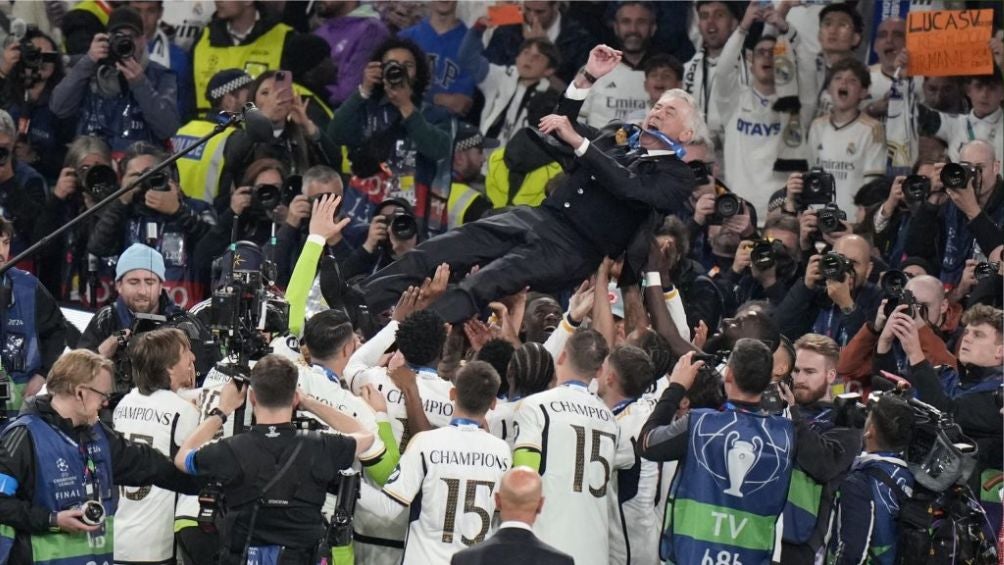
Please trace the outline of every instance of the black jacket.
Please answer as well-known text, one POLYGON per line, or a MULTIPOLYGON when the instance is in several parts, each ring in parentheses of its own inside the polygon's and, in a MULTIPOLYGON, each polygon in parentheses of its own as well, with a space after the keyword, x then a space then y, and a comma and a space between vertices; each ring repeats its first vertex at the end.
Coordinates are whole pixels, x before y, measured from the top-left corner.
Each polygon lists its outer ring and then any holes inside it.
POLYGON ((687 256, 680 259, 677 267, 672 274, 672 282, 678 290, 686 314, 688 328, 698 328, 699 322, 703 320, 710 330, 716 328, 722 318, 730 314, 725 307, 726 300, 723 292, 717 287, 717 283, 708 277, 702 265, 687 256))
POLYGON ((572 565, 574 561, 572 557, 544 543, 530 531, 513 527, 507 527, 499 530, 491 537, 482 543, 456 553, 451 558, 451 565, 505 565, 516 563, 522 565, 572 565))
MULTIPOLYGON (((55 509, 37 507, 32 504, 35 486, 36 459, 33 442, 27 428, 20 427, 5 435, 0 446, 0 473, 16 478, 19 486, 13 497, 0 494, 0 523, 10 526, 18 533, 8 563, 31 563, 30 535, 48 533, 50 512, 55 509)), ((173 463, 164 455, 147 445, 130 442, 105 424, 99 421, 98 426, 102 426, 110 444, 113 477, 115 485, 140 487, 151 485, 186 494, 198 494, 199 482, 177 470, 173 463)), ((33 413, 73 438, 89 431, 88 427, 74 427, 68 419, 63 418, 51 408, 51 396, 43 395, 27 401, 22 409, 22 414, 33 413)))
MULTIPOLYGON (((667 215, 681 211, 694 189, 695 180, 689 167, 675 156, 643 156, 635 158, 625 156, 626 147, 617 145, 616 134, 620 128, 616 123, 598 132, 579 124, 577 128, 591 140, 587 151, 579 158, 559 157, 559 161, 568 173, 567 177, 541 205, 558 213, 588 242, 599 252, 609 257, 617 257, 627 250, 629 264, 639 270, 648 253, 648 242, 655 227, 667 215)), ((556 112, 575 122, 583 101, 563 97, 556 112)))

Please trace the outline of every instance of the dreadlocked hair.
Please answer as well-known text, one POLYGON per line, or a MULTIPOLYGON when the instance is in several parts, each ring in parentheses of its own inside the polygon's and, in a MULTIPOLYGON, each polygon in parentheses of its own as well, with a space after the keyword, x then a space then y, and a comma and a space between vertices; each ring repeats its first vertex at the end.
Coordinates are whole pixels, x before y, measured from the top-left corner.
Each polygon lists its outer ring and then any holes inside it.
POLYGON ((508 365, 507 378, 510 382, 510 396, 522 397, 546 390, 554 377, 555 371, 553 359, 541 343, 528 342, 516 349, 508 365))

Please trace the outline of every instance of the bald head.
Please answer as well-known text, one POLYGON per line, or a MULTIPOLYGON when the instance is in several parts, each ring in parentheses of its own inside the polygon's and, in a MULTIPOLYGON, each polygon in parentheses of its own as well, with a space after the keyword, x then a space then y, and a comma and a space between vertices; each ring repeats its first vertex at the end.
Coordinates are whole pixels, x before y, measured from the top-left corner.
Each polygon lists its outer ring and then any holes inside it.
POLYGON ((949 305, 945 298, 945 292, 943 284, 938 278, 928 275, 922 275, 911 278, 904 287, 913 294, 918 304, 926 307, 926 321, 935 326, 939 325, 943 314, 949 305))
POLYGON ((496 503, 503 521, 516 520, 532 525, 543 504, 542 483, 539 474, 530 467, 519 466, 511 469, 503 475, 499 489, 496 495, 496 503))
POLYGON ((983 206, 990 196, 997 177, 1000 173, 1001 163, 996 160, 994 146, 985 140, 973 140, 964 145, 960 151, 959 156, 960 161, 979 166, 981 170, 981 189, 977 191, 979 203, 983 206))
POLYGON ((854 283, 854 287, 858 288, 866 283, 872 267, 871 252, 871 245, 867 240, 857 235, 849 234, 843 236, 834 243, 833 251, 846 257, 853 265, 855 277, 854 283))

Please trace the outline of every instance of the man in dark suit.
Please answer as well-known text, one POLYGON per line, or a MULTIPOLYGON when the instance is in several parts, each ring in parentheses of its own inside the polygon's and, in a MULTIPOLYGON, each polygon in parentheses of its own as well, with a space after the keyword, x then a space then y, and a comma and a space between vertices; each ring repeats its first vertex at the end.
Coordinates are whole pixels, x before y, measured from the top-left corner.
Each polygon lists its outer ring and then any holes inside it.
MULTIPOLYGON (((647 238, 661 216, 682 210, 696 183, 689 167, 680 160, 684 144, 706 131, 693 98, 681 90, 668 90, 638 126, 608 126, 602 133, 574 123, 579 110, 594 81, 612 70, 620 62, 621 52, 600 44, 590 52, 589 60, 566 91, 555 113, 540 119, 540 133, 565 152, 566 180, 537 208, 520 208, 471 223, 427 241, 369 279, 363 291, 372 311, 380 312, 395 303, 408 286, 417 286, 442 263, 449 263, 453 273, 465 273, 477 264, 481 269, 447 291, 432 307, 450 324, 470 319, 490 301, 519 292, 528 285, 541 292, 557 292, 575 285, 593 273, 605 256, 617 258, 629 248, 636 249, 638 237, 647 238)), ((647 255, 647 240, 642 247, 641 258, 647 255)), ((636 271, 642 263, 631 261, 631 267, 636 271)))
POLYGON ((532 527, 543 506, 541 477, 532 469, 524 466, 513 468, 503 475, 499 490, 495 495, 496 506, 501 515, 502 522, 497 532, 482 543, 454 554, 450 565, 487 565, 517 563, 521 565, 569 565, 574 563, 572 557, 544 543, 534 535, 532 527))

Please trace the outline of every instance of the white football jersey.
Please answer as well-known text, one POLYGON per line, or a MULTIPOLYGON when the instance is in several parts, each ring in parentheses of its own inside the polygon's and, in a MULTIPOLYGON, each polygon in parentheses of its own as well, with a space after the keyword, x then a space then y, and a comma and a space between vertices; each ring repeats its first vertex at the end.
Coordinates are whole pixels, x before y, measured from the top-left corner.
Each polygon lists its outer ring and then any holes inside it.
POLYGON ((616 481, 615 469, 630 467, 634 461, 634 451, 629 438, 622 437, 613 414, 600 400, 589 393, 586 384, 575 382, 567 382, 552 389, 529 396, 521 400, 516 408, 516 436, 514 450, 524 448, 540 452, 540 472, 543 484, 544 507, 534 526, 534 531, 541 540, 572 556, 578 565, 607 564, 609 557, 609 527, 615 517, 610 516, 607 497, 612 481, 616 481))
POLYGON ((646 111, 649 106, 649 97, 644 88, 645 75, 643 71, 633 69, 621 61, 610 73, 599 78, 591 88, 580 110, 580 114, 588 125, 597 129, 602 128, 612 121, 628 121, 630 115, 637 111, 646 111))
POLYGON ((856 192, 872 177, 885 175, 887 150, 885 141, 884 128, 881 123, 862 112, 855 120, 838 128, 833 125, 829 116, 824 116, 813 121, 809 132, 810 164, 815 167, 821 167, 834 176, 836 191, 836 202, 849 219, 853 219, 855 212, 853 201, 856 192))
MULTIPOLYGON (((197 497, 180 495, 155 486, 137 487, 120 487, 120 496, 115 521, 114 551, 116 562, 163 562, 174 558, 174 517, 179 498, 194 501, 197 497)), ((126 438, 135 443, 149 445, 167 457, 173 458, 184 441, 199 425, 199 412, 194 404, 183 399, 170 390, 159 390, 149 395, 142 394, 134 387, 116 407, 113 416, 114 428, 126 438)))
MULTIPOLYGON (((403 454, 411 435, 407 428, 407 414, 403 395, 400 390, 396 387, 384 368, 374 367, 357 374, 352 381, 352 390, 356 395, 367 384, 373 385, 386 399, 391 428, 403 454)), ((441 427, 449 424, 453 411, 453 406, 448 393, 453 387, 452 383, 440 378, 436 372, 426 369, 418 370, 417 383, 427 418, 433 427, 441 427)))
POLYGON ((948 154, 953 162, 958 162, 960 149, 971 140, 980 139, 989 142, 995 149, 995 156, 997 160, 1004 160, 1004 111, 997 109, 996 111, 982 118, 977 118, 972 111, 963 115, 948 114, 939 112, 940 118, 940 126, 935 136, 945 141, 948 147, 948 154))
POLYGON ((494 436, 506 441, 511 448, 514 442, 514 424, 515 408, 518 401, 506 401, 498 400, 494 408, 487 413, 485 417, 488 424, 489 430, 494 436))
MULTIPOLYGON (((381 565, 401 562, 401 551, 385 545, 402 542, 406 536, 408 515, 405 511, 395 519, 388 519, 370 512, 362 502, 357 508, 355 519, 355 530, 367 538, 381 540, 373 545, 356 539, 356 562, 381 565)), ((407 432, 407 415, 403 396, 388 375, 384 367, 372 367, 355 373, 351 381, 352 391, 357 394, 365 384, 372 384, 385 398, 392 431, 401 453, 405 453, 410 436, 407 432)), ((418 372, 417 382, 427 418, 434 427, 448 426, 453 413, 453 405, 449 398, 450 382, 439 378, 435 372, 424 370, 418 372)))
POLYGON ((416 435, 383 489, 384 493, 406 506, 413 504, 405 547, 403 563, 407 565, 449 564, 454 553, 481 542, 488 536, 495 511, 494 495, 503 475, 512 465, 510 448, 505 442, 480 429, 477 422, 458 419, 448 426, 416 435))
MULTIPOLYGON (((365 429, 368 433, 377 434, 377 429, 376 415, 370 406, 361 398, 341 386, 340 382, 331 380, 323 368, 316 365, 308 366, 299 364, 298 386, 301 392, 309 395, 320 402, 356 419, 365 429)), ((320 422, 320 418, 312 414, 307 415, 320 422)))
MULTIPOLYGON (((610 564, 658 564, 660 524, 656 506, 660 469, 659 464, 642 458, 636 454, 631 467, 618 471, 615 490, 611 490, 608 495, 611 506, 610 535, 610 564)), ((652 411, 652 404, 644 400, 637 400, 623 407, 615 406, 613 411, 622 437, 628 437, 633 448, 638 444, 641 430, 652 411)))
POLYGON ((168 0, 163 3, 163 13, 161 19, 162 23, 173 30, 173 42, 189 53, 199 36, 203 27, 209 23, 215 10, 214 3, 206 0, 168 0))

